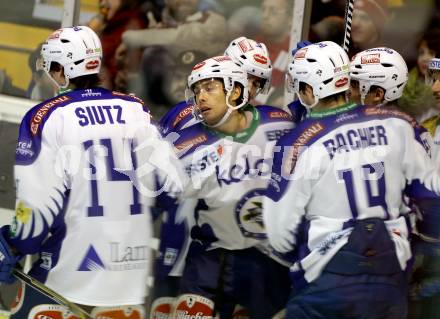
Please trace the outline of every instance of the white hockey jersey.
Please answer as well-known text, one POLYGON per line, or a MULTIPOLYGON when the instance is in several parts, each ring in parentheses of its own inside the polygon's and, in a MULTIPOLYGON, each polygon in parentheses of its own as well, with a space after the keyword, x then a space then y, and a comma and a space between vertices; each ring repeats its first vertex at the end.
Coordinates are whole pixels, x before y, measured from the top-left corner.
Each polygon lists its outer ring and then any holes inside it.
POLYGON ((247 129, 233 136, 227 136, 217 133, 200 123, 179 131, 180 137, 173 143, 187 173, 191 180, 192 189, 188 188, 186 196, 195 197, 199 199, 195 215, 197 224, 192 231, 192 237, 205 243, 209 249, 220 247, 231 250, 249 248, 267 239, 262 219, 262 200, 267 183, 270 177, 270 171, 273 147, 277 139, 292 129, 293 123, 289 114, 281 110, 268 106, 261 106, 255 107, 248 105, 245 109, 253 113, 253 121, 247 129))
MULTIPOLYGON (((146 293, 146 282, 151 264, 149 241, 152 235, 149 207, 152 199, 140 195, 138 191, 139 183, 137 164, 143 168, 142 187, 154 190, 153 170, 145 166, 149 159, 139 157, 136 147, 148 140, 159 141, 157 130, 151 125, 148 111, 137 98, 99 88, 76 90, 39 104, 28 112, 21 123, 16 154, 15 174, 17 189, 16 215, 10 230, 10 244, 23 254, 39 253, 40 257, 31 270, 31 274, 51 288, 73 302, 86 305, 105 306, 142 304, 146 293)), ((166 149, 161 147, 161 161, 166 155, 166 149)))
MULTIPOLYGON (((411 254, 408 238, 409 232, 405 216, 407 211, 403 202, 403 192, 407 184, 415 182, 414 188, 421 188, 420 194, 426 191, 440 193, 440 179, 433 162, 428 155, 429 143, 426 139, 426 131, 422 128, 409 116, 395 109, 360 106, 350 104, 344 107, 324 112, 314 112, 290 134, 283 137, 278 143, 280 151, 275 153, 272 174, 264 204, 264 219, 270 242, 277 251, 285 252, 295 248, 299 249, 298 259, 291 269, 293 279, 302 282, 310 282, 316 279, 329 261, 347 241, 352 229, 349 221, 376 217, 384 219, 395 246, 401 268, 405 269, 411 254)), ((417 196, 417 190, 413 188, 413 197, 417 196)))

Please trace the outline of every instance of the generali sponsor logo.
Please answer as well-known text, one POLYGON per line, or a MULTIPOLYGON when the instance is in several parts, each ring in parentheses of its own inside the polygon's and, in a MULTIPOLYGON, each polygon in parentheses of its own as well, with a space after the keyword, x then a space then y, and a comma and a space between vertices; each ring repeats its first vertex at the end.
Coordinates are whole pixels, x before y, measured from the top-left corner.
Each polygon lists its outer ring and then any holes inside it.
POLYGON ((269 112, 269 117, 272 118, 278 118, 287 119, 291 119, 291 117, 287 112, 279 111, 272 111, 274 112, 269 112))
POLYGON ((380 63, 380 54, 370 54, 362 56, 361 57, 361 64, 375 64, 380 63))
POLYGON ((61 96, 59 97, 54 99, 40 107, 39 109, 34 115, 31 120, 30 128, 32 135, 36 135, 38 131, 38 129, 44 118, 49 111, 50 109, 59 104, 67 101, 71 99, 67 96, 61 96))
POLYGON ((125 97, 129 97, 135 99, 135 100, 143 105, 144 105, 144 101, 133 94, 126 94, 116 91, 112 91, 112 95, 117 96, 125 97))
POLYGON ((201 135, 199 135, 191 139, 185 141, 181 143, 176 145, 175 148, 178 150, 188 149, 194 146, 202 143, 208 140, 207 135, 203 134, 201 135))
POLYGON ((390 109, 373 107, 370 107, 365 109, 365 114, 368 116, 386 115, 390 115, 398 117, 406 120, 407 121, 414 127, 418 126, 417 122, 414 118, 407 114, 398 110, 394 109, 390 109))
POLYGON ((303 133, 297 138, 293 144, 289 155, 283 166, 284 168, 284 172, 288 177, 292 173, 297 161, 299 153, 304 146, 315 136, 324 130, 324 126, 320 123, 315 123, 303 131, 303 133))

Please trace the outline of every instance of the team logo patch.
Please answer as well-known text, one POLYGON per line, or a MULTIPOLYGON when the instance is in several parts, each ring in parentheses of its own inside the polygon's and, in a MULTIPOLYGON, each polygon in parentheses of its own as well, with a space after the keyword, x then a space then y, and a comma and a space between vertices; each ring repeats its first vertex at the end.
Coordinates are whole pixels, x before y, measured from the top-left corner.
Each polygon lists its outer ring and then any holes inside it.
POLYGON ((344 86, 348 84, 348 81, 349 83, 348 77, 344 77, 340 79, 335 82, 335 87, 339 88, 344 86))
POLYGON ((15 214, 16 220, 24 224, 26 224, 29 220, 32 213, 32 209, 26 206, 23 201, 19 200, 16 206, 15 214))
POLYGON ((362 56, 361 57, 361 64, 376 64, 380 63, 380 54, 370 54, 362 56))
POLYGON ((268 61, 266 57, 262 55, 258 54, 254 54, 253 56, 255 61, 261 64, 265 64, 264 65, 268 63, 268 61))
POLYGON ((87 62, 85 66, 86 69, 88 70, 92 70, 98 68, 99 64, 99 60, 93 60, 88 62, 87 62))
POLYGON ((262 212, 263 210, 262 204, 265 191, 264 189, 254 189, 243 196, 238 202, 235 208, 235 213, 236 221, 243 235, 246 237, 258 239, 262 239, 266 238, 265 228, 264 228, 262 212))

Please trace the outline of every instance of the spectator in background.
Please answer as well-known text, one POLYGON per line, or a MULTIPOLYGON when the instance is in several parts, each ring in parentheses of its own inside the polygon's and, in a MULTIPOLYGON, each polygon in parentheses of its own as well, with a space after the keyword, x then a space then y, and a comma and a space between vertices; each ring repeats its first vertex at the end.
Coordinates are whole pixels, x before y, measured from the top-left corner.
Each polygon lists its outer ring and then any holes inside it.
POLYGON ((193 66, 197 61, 202 61, 208 57, 202 52, 191 50, 180 52, 169 50, 161 46, 153 46, 145 49, 143 55, 140 70, 140 78, 138 82, 143 89, 139 88, 133 90, 145 93, 141 96, 148 105, 156 106, 152 109, 154 118, 159 118, 167 112, 171 106, 176 104, 181 101, 185 100, 185 90, 187 82, 187 78, 190 73, 193 66))
POLYGON ((132 92, 150 102, 151 112, 156 115, 163 113, 165 106, 170 106, 174 104, 164 91, 163 86, 165 78, 170 78, 169 73, 181 67, 171 61, 188 51, 201 53, 204 57, 221 53, 227 43, 227 29, 225 17, 211 11, 199 11, 199 0, 166 0, 161 16, 161 20, 157 22, 152 14, 148 14, 150 29, 126 31, 122 36, 123 42, 118 49, 118 58, 125 64, 129 62, 124 52, 139 48, 146 48, 141 64, 152 70, 152 74, 147 74, 151 71, 142 72, 140 79, 138 74, 122 70, 118 73, 117 82, 125 82, 132 92), (165 55, 157 55, 158 51, 165 55))
POLYGON ((388 5, 386 0, 359 0, 354 2, 354 8, 352 24, 351 41, 349 56, 351 57, 358 52, 362 51, 369 48, 383 46, 382 39, 382 31, 388 17, 388 5))
POLYGON ((270 58, 273 64, 272 85, 268 95, 259 95, 257 102, 261 104, 268 104, 280 107, 283 105, 284 82, 284 74, 287 68, 289 56, 290 29, 292 17, 292 6, 293 2, 289 0, 263 0, 261 6, 261 20, 260 33, 254 38, 258 42, 265 43, 268 49, 270 58))
POLYGON ((260 8, 253 6, 245 6, 238 9, 229 17, 227 21, 228 29, 228 34, 229 38, 237 38, 241 36, 244 36, 248 38, 254 38, 258 32, 261 24, 261 12, 260 8))
POLYGON ((424 121, 440 112, 440 108, 436 107, 431 88, 425 84, 425 78, 430 60, 435 57, 436 53, 440 52, 440 29, 429 29, 421 38, 418 43, 418 49, 417 62, 415 67, 410 70, 408 82, 402 97, 398 102, 399 107, 406 112, 414 117, 420 122, 424 121))
MULTIPOLYGON (((135 48, 159 45, 171 48, 180 52, 191 50, 201 51, 208 55, 214 55, 222 51, 227 42, 226 35, 227 34, 226 21, 224 17, 211 11, 198 11, 199 0, 165 0, 166 5, 162 13, 162 20, 160 23, 154 22, 150 29, 125 31, 122 37, 123 44, 130 48, 135 48)), ((151 22, 151 14, 149 18, 151 22)))
POLYGON ((314 43, 324 41, 332 41, 336 43, 342 43, 343 39, 345 25, 344 18, 337 16, 327 16, 320 21, 316 23, 311 26, 310 31, 311 31, 309 35, 310 42, 314 43))
MULTIPOLYGON (((97 32, 101 40, 103 51, 106 53, 103 55, 102 74, 103 87, 112 90, 117 89, 123 92, 127 91, 126 87, 118 86, 115 81, 118 70, 117 60, 115 56, 116 51, 121 42, 121 38, 123 33, 128 30, 143 29, 147 27, 148 23, 146 18, 139 9, 140 0, 100 0, 100 13, 89 22, 89 26, 97 32)), ((140 52, 130 51, 130 61, 133 63, 140 60, 140 52)), ((138 65, 132 65, 134 69, 138 65)))

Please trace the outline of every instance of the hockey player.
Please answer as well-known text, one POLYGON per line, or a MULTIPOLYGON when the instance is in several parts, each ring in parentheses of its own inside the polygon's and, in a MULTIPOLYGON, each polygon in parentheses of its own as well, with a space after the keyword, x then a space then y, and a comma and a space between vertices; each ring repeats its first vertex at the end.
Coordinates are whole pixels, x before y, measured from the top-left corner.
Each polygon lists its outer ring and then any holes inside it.
POLYGON ((400 54, 391 48, 383 47, 364 50, 355 55, 350 64, 350 87, 349 94, 352 101, 359 104, 374 105, 381 106, 395 101, 401 97, 408 78, 408 69, 406 63, 400 54))
MULTIPOLYGON (((431 59, 428 65, 428 70, 426 76, 426 82, 431 88, 436 102, 437 108, 440 108, 440 58, 435 58, 431 59)), ((439 153, 437 148, 439 148, 440 142, 440 130, 438 129, 440 124, 440 115, 435 115, 423 122, 422 125, 429 131, 433 138, 434 142, 435 150, 435 154, 439 153)))
POLYGON ((200 122, 179 132, 181 136, 173 143, 189 177, 191 177, 193 188, 191 196, 199 199, 195 213, 197 225, 191 230, 192 241, 188 254, 180 288, 181 294, 176 303, 173 318, 198 314, 210 318, 219 310, 221 318, 230 318, 235 304, 240 304, 248 309, 250 318, 269 318, 283 307, 288 289, 286 280, 287 268, 260 251, 255 246, 264 246, 266 236, 261 217, 261 203, 270 165, 272 148, 276 140, 292 127, 289 115, 281 110, 267 106, 255 108, 248 103, 247 74, 227 56, 219 56, 204 61, 194 66, 188 81, 188 104, 194 105, 194 111, 200 122), (277 279, 271 277, 274 273, 278 275, 277 279))
MULTIPOLYGON (((236 63, 241 66, 248 75, 248 81, 249 101, 253 100, 259 93, 267 94, 270 87, 272 71, 272 66, 268 51, 264 43, 259 43, 251 39, 240 37, 231 41, 224 54, 228 56, 236 63)), ((192 115, 193 106, 189 105, 185 101, 178 104, 171 109, 160 121, 160 126, 164 134, 174 131, 177 132, 181 129, 192 125, 198 122, 192 115)))
MULTIPOLYGON (((180 277, 182 273, 189 241, 189 229, 193 226, 192 213, 195 204, 193 199, 187 199, 179 206, 173 198, 162 195, 158 201, 160 208, 164 213, 163 221, 161 227, 161 240, 158 258, 156 262, 155 273, 155 282, 153 290, 153 301, 152 313, 163 314, 167 311, 159 309, 171 309, 172 297, 177 297, 180 277), (187 216, 186 219, 179 218, 176 214, 178 210, 187 216)), ((266 94, 269 90, 272 70, 271 63, 266 46, 262 43, 258 43, 251 39, 241 37, 231 41, 225 53, 247 73, 248 81, 249 100, 253 99, 260 93, 266 94)), ((185 100, 174 107, 160 120, 159 125, 164 136, 172 139, 172 133, 178 133, 182 129, 195 124, 200 121, 193 116, 193 105, 188 105, 185 100)))
MULTIPOLYGON (((438 318, 440 297, 440 286, 439 282, 440 274, 440 259, 438 254, 440 247, 440 240, 431 234, 433 231, 430 227, 438 227, 436 223, 431 221, 432 217, 438 212, 439 203, 437 198, 425 192, 423 200, 416 202, 418 208, 423 212, 422 219, 418 221, 417 228, 417 232, 411 244, 415 257, 414 269, 412 274, 410 290, 409 319, 431 319, 438 318), (431 214, 426 214, 427 210, 431 214)), ((431 86, 435 99, 439 102, 440 82, 440 59, 436 58, 430 60, 426 77, 427 84, 431 86)), ((434 116, 421 124, 431 133, 433 138, 432 155, 437 168, 439 164, 439 116, 434 116)))
MULTIPOLYGON (((264 220, 270 242, 275 249, 281 252, 296 250, 298 259, 291 268, 291 277, 294 290, 287 305, 287 318, 405 318, 407 305, 405 271, 411 256, 408 238, 410 232, 403 207, 402 196, 406 183, 416 182, 410 194, 413 198, 419 197, 421 191, 429 191, 437 197, 440 192, 440 178, 425 148, 425 144, 419 133, 424 130, 409 116, 396 110, 346 103, 345 94, 349 87, 349 59, 343 49, 333 42, 325 41, 308 46, 298 51, 289 67, 293 88, 303 104, 311 109, 307 119, 293 131, 278 141, 271 176, 264 204, 264 220)), ((435 214, 428 217, 431 227, 424 229, 425 234, 432 238, 440 238, 439 218, 435 214)))
MULTIPOLYGON (((79 304, 97 318, 145 318, 143 305, 146 294, 146 283, 151 261, 149 243, 152 233, 149 213, 154 189, 153 168, 162 181, 165 170, 172 174, 172 166, 157 166, 168 162, 167 157, 172 151, 159 137, 157 130, 150 123, 149 113, 142 101, 134 97, 99 88, 99 74, 102 58, 101 44, 96 34, 88 27, 80 26, 55 30, 42 46, 41 59, 43 69, 63 93, 32 108, 22 120, 16 152, 15 174, 17 190, 16 214, 12 224, 1 228, 0 251, 4 256, 0 259, 1 281, 11 281, 10 272, 18 256, 37 253, 39 257, 30 270, 31 275, 72 302, 79 304)), ((76 318, 66 309, 29 287, 22 287, 10 318, 76 318)))

